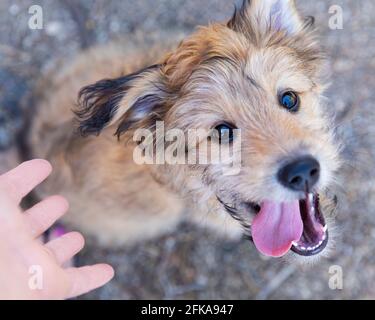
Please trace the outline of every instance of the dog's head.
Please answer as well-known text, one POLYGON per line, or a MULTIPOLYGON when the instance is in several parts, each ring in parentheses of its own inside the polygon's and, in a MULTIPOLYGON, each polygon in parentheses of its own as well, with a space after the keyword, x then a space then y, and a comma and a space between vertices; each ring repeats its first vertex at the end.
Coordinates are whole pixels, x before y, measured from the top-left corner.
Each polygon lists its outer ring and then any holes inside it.
MULTIPOLYGON (((218 209, 227 211, 247 228, 258 250, 269 256, 282 256, 291 249, 300 255, 315 255, 324 249, 328 240, 328 233, 323 211, 330 205, 323 205, 321 200, 332 181, 339 164, 337 147, 334 142, 322 95, 325 88, 324 57, 314 37, 312 19, 301 19, 292 0, 245 0, 228 23, 202 27, 180 44, 178 48, 167 56, 163 62, 122 78, 101 81, 82 90, 80 102, 80 128, 82 133, 99 133, 104 127, 116 125, 117 136, 142 128, 155 129, 155 121, 164 121, 165 129, 181 129, 185 134, 190 129, 214 129, 218 139, 210 139, 210 145, 233 144, 236 139, 241 139, 240 157, 241 165, 240 171, 233 175, 222 174, 225 164, 215 164, 175 166, 170 165, 168 170, 178 182, 175 186, 203 198, 212 197, 218 209), (240 129, 240 138, 234 134, 234 129, 240 129)), ((190 150, 192 146, 184 141, 184 150, 190 150)))

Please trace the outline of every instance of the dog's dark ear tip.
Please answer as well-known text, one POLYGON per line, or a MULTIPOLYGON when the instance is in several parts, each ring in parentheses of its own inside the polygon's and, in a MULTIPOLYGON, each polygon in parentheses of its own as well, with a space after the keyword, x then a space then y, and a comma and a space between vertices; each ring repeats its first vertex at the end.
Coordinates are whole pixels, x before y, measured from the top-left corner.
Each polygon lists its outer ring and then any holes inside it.
POLYGON ((315 17, 313 16, 307 16, 305 19, 304 24, 304 28, 307 29, 311 28, 315 26, 315 17))
MULTIPOLYGON (((114 79, 105 79, 83 88, 79 92, 74 113, 76 117, 79 134, 84 137, 91 135, 99 135, 102 130, 111 125, 114 120, 114 116, 118 113, 121 101, 127 93, 130 90, 136 85, 140 85, 133 82, 136 79, 143 79, 142 83, 146 82, 152 70, 159 68, 160 65, 154 65, 129 75, 114 79)), ((141 95, 134 103, 123 110, 121 115, 116 119, 120 124, 115 134, 118 138, 135 124, 140 123, 149 116, 153 109, 160 108, 162 98, 157 95, 152 90, 152 93, 141 95)), ((166 92, 162 87, 162 83, 159 88, 152 75, 150 80, 161 94, 166 92)))
POLYGON ((77 130, 79 134, 83 137, 87 137, 91 135, 99 136, 102 130, 102 128, 98 128, 93 126, 89 124, 81 123, 78 128, 77 130))
POLYGON ((86 119, 76 114, 75 125, 74 133, 82 137, 87 137, 91 135, 99 136, 103 128, 101 126, 99 127, 90 119, 86 119))
POLYGON ((117 139, 118 143, 121 139, 121 133, 120 133, 116 131, 114 135, 117 139))
POLYGON ((83 127, 79 126, 75 131, 76 134, 82 137, 87 137, 91 134, 83 127))

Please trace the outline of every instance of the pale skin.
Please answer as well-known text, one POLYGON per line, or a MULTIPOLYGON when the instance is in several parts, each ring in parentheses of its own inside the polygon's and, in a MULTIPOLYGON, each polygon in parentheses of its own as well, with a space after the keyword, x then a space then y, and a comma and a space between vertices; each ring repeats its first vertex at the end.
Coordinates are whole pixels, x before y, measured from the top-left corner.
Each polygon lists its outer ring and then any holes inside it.
POLYGON ((37 239, 57 220, 68 211, 68 203, 62 196, 50 196, 24 212, 19 207, 20 202, 28 193, 49 176, 52 170, 51 166, 47 161, 38 159, 25 162, 14 169, 0 176, 0 299, 65 299, 75 297, 102 286, 112 279, 114 275, 113 267, 107 264, 99 264, 77 268, 63 267, 64 263, 68 261, 84 247, 84 238, 79 232, 70 232, 45 244, 37 239), (30 279, 35 275, 32 270, 42 270, 42 288, 30 285, 30 279))

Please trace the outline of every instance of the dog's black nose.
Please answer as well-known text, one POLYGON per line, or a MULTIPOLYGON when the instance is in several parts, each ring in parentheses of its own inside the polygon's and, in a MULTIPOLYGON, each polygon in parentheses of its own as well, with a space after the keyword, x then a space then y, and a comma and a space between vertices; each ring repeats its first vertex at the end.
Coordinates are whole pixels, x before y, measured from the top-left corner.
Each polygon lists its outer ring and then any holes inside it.
POLYGON ((306 187, 309 191, 316 184, 319 179, 320 173, 320 163, 314 158, 309 156, 307 157, 299 158, 287 164, 280 169, 278 173, 278 179, 281 184, 286 187, 292 190, 297 191, 306 191, 306 187))

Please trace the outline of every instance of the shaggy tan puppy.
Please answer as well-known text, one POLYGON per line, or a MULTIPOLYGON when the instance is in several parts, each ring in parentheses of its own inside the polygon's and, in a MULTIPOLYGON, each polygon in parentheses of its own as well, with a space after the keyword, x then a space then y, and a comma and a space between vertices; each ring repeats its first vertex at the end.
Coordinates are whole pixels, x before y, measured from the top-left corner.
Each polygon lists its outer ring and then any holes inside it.
MULTIPOLYGON (((338 152, 325 111, 323 92, 325 88, 325 59, 315 38, 312 19, 301 19, 292 0, 253 0, 244 2, 228 22, 201 27, 177 46, 171 36, 166 34, 166 42, 147 45, 129 41, 122 45, 109 45, 84 52, 72 62, 51 72, 39 86, 36 113, 32 123, 29 143, 35 157, 47 158, 55 167, 54 174, 39 191, 40 195, 58 192, 70 199, 71 209, 64 222, 87 233, 96 236, 102 245, 110 246, 130 244, 157 236, 174 229, 184 218, 236 239, 245 231, 260 252, 270 256, 284 256, 290 249, 299 255, 312 256, 322 252, 328 241, 328 231, 324 215, 330 214, 333 202, 326 194, 339 165, 338 152), (192 129, 202 129, 215 133, 217 140, 208 135, 192 141, 186 139, 178 142, 175 149, 182 145, 185 152, 200 148, 203 140, 211 147, 231 146, 240 141, 240 148, 225 160, 236 155, 240 157, 240 171, 227 175, 228 161, 217 163, 181 163, 159 162, 139 164, 134 157, 135 148, 148 144, 134 138, 141 128, 156 134, 157 122, 163 123, 165 132, 177 129, 185 134, 192 129)), ((153 137, 150 142, 154 152, 166 140, 153 137)))

